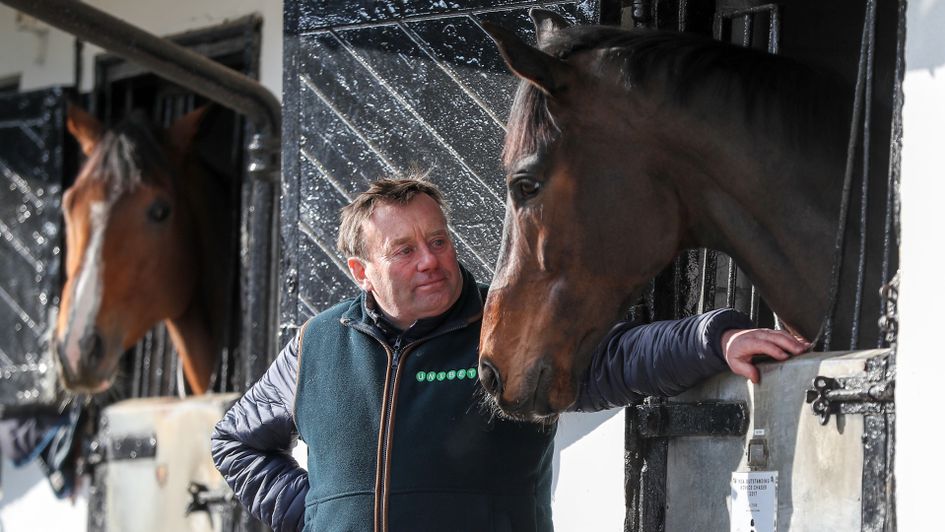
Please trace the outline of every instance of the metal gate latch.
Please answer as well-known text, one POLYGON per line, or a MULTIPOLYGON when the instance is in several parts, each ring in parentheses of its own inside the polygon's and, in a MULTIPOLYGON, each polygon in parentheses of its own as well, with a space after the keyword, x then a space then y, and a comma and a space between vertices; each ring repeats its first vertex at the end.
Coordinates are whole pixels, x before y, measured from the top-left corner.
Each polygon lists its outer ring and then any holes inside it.
POLYGON ((219 506, 227 506, 233 503, 235 496, 234 492, 227 487, 220 490, 211 491, 203 484, 192 481, 187 489, 191 499, 185 511, 185 515, 189 515, 195 512, 206 512, 210 514, 212 508, 219 506))
POLYGON ((858 377, 836 378, 818 376, 813 379, 812 388, 806 391, 806 402, 810 404, 814 414, 820 417, 820 423, 826 426, 832 414, 865 414, 894 412, 895 375, 884 378, 887 361, 887 357, 877 357, 867 361, 867 372, 865 376, 858 377))

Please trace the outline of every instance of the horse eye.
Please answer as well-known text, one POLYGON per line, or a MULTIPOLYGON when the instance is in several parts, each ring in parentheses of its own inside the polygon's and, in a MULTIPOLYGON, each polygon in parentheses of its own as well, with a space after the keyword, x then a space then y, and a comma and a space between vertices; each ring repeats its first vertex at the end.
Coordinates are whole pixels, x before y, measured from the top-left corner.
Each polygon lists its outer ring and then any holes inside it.
POLYGON ((521 178, 512 183, 512 185, 514 190, 521 200, 526 200, 536 195, 541 187, 541 182, 526 178, 521 178))
POLYGON ((164 200, 158 200, 153 202, 149 208, 147 214, 149 219, 154 222, 162 222, 168 218, 171 210, 170 206, 164 200))

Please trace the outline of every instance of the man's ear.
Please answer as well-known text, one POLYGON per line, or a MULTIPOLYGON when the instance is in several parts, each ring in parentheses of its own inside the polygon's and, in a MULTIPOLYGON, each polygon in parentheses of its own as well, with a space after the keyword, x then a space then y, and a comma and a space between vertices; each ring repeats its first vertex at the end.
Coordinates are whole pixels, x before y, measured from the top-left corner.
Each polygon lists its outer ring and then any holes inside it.
POLYGON ((535 28, 537 42, 539 46, 544 47, 548 42, 552 34, 571 25, 569 22, 556 12, 539 8, 533 8, 529 10, 529 15, 535 28))
POLYGON ((74 137, 80 145, 83 152, 86 156, 90 155, 100 140, 104 132, 104 128, 98 120, 86 111, 75 105, 69 103, 67 106, 67 129, 74 137))
POLYGON ((496 44, 502 57, 513 73, 529 82, 546 94, 553 97, 560 93, 565 87, 570 74, 571 68, 567 63, 523 42, 514 33, 488 21, 484 21, 480 24, 496 44))
POLYGON ((347 260, 347 264, 352 277, 361 289, 367 292, 372 290, 373 286, 369 279, 366 276, 366 268, 364 263, 360 258, 354 257, 349 257, 347 260))

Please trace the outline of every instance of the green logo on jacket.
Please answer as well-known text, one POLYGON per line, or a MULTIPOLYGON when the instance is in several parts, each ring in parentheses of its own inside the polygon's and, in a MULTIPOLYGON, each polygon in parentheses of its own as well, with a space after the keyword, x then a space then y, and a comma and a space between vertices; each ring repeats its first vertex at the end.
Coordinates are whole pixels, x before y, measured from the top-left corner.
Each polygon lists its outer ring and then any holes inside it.
POLYGON ((474 379, 477 373, 476 368, 461 368, 456 370, 432 371, 418 371, 415 378, 419 382, 437 382, 470 379, 474 379))

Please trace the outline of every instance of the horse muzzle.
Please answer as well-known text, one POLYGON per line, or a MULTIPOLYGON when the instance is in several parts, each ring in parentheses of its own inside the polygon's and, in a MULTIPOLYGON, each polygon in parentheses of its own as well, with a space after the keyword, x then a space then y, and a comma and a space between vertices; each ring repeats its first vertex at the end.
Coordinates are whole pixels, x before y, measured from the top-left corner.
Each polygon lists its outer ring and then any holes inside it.
POLYGON ((63 341, 57 341, 55 345, 55 358, 58 362, 61 380, 64 386, 71 391, 87 393, 96 393, 108 388, 112 375, 112 371, 106 359, 107 352, 106 345, 101 334, 96 330, 80 338, 74 345, 79 349, 69 349, 70 342, 68 337, 63 341))
POLYGON ((489 358, 481 358, 479 366, 479 378, 484 390, 491 395, 503 413, 511 418, 532 421, 539 421, 555 416, 561 409, 554 408, 552 400, 552 369, 550 365, 540 362, 533 365, 514 388, 508 387, 496 365, 489 358))

